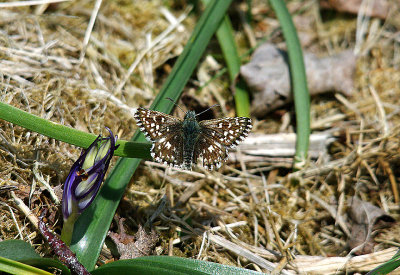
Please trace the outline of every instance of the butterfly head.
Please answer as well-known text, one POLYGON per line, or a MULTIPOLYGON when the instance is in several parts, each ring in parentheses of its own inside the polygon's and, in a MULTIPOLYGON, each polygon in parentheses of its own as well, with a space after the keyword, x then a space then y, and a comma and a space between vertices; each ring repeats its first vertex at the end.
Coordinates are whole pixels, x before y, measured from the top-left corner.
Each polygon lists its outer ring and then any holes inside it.
POLYGON ((196 118, 196 113, 193 111, 190 111, 186 112, 184 119, 184 120, 189 121, 194 121, 198 120, 196 118))
POLYGON ((169 98, 165 98, 169 100, 173 103, 173 104, 181 109, 185 114, 184 120, 187 121, 197 121, 196 116, 198 116, 206 112, 214 107, 219 106, 219 104, 215 104, 210 107, 207 109, 197 114, 193 111, 189 111, 185 112, 179 105, 177 105, 173 99, 168 97, 169 98))

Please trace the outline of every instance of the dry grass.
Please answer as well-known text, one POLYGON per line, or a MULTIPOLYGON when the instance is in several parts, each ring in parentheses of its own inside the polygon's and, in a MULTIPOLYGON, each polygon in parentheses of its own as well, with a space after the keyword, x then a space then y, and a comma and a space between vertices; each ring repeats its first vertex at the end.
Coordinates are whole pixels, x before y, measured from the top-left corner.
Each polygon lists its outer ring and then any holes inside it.
MULTIPOLYGON (((310 42, 306 48, 322 55, 350 48, 359 49, 354 97, 348 98, 338 95, 312 99, 312 118, 320 130, 333 130, 337 139, 330 149, 330 162, 311 162, 304 171, 293 173, 282 165, 268 166, 263 162, 243 163, 230 163, 217 172, 210 173, 199 168, 194 173, 170 170, 151 162, 145 162, 136 173, 117 211, 118 216, 126 218, 125 226, 129 234, 134 234, 139 224, 145 224, 163 200, 166 205, 152 223, 161 235, 154 254, 173 255, 200 259, 265 271, 266 260, 278 264, 277 269, 296 269, 292 261, 297 255, 346 256, 350 252, 347 241, 351 232, 346 221, 348 198, 355 195, 383 209, 398 222, 399 216, 398 169, 400 158, 399 143, 400 99, 399 10, 393 9, 385 23, 376 19, 358 21, 354 16, 337 16, 325 21, 321 18, 317 7, 312 2, 291 3, 291 11, 305 15, 311 22, 302 35, 310 42), (355 40, 355 32, 365 29, 355 40), (318 121, 330 121, 321 125, 318 121)), ((129 109, 150 103, 170 69, 169 61, 180 54, 197 20, 195 13, 185 18, 180 25, 168 21, 161 7, 166 1, 147 1, 104 1, 101 5, 93 30, 87 28, 96 3, 92 1, 66 2, 33 7, 0 8, 0 49, 1 101, 52 121, 97 134, 107 126, 122 139, 129 139, 136 128, 129 109), (91 39, 85 45, 85 36, 91 39)), ((36 214, 42 205, 52 206, 55 220, 60 219, 59 209, 44 182, 58 195, 71 165, 81 152, 78 148, 45 137, 0 120, 0 186, 14 186, 17 190, 0 189, 1 239, 22 239, 31 243, 44 255, 51 255, 34 225, 16 205, 12 196, 19 197, 36 214)), ((232 96, 222 89, 227 86, 226 76, 214 81, 201 92, 200 102, 209 105, 220 101, 224 113, 232 114, 232 96)), ((251 35, 258 39, 273 32, 278 25, 263 1, 254 1, 254 31, 251 35)), ((391 227, 375 236, 375 251, 400 245, 398 229, 391 227)), ((262 121, 256 121, 254 132, 272 133, 278 131, 281 123, 278 117, 283 110, 262 121)), ((198 75, 191 82, 187 94, 191 95, 216 71, 206 72, 211 60, 205 58, 198 75)), ((169 9, 176 19, 188 13, 177 2, 169 1, 169 9)), ((249 34, 237 31, 237 40, 244 45, 249 34)), ((111 256, 104 251, 98 264, 110 260, 111 256)), ((333 270, 342 270, 346 263, 340 262, 333 270)), ((347 270, 363 272, 369 268, 351 268, 347 270)), ((59 231, 61 219, 54 228, 59 231)), ((110 230, 116 231, 116 222, 110 230)), ((239 25, 241 20, 232 18, 239 25)), ((278 44, 280 37, 274 37, 278 44)), ((216 68, 224 67, 222 62, 216 68)))

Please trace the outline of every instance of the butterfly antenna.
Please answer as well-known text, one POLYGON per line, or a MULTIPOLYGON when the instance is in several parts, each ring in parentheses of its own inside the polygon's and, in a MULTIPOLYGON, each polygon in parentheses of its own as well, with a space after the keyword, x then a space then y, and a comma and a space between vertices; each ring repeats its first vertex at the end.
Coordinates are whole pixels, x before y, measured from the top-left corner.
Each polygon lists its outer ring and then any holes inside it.
POLYGON ((200 115, 205 112, 213 108, 213 107, 220 106, 219 104, 215 104, 213 105, 207 109, 197 114, 196 115, 196 116, 200 115))
POLYGON ((172 102, 172 103, 180 109, 186 114, 186 112, 178 105, 177 105, 173 99, 169 97, 165 98, 169 100, 172 102))

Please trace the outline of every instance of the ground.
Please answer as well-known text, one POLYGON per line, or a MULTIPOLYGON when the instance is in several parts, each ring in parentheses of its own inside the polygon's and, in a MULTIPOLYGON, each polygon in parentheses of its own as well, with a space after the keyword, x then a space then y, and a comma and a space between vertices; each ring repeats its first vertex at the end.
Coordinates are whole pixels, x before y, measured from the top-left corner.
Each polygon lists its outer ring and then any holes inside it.
MULTIPOLYGON (((327 132, 334 140, 320 159, 310 159, 304 169, 296 172, 291 169, 291 158, 267 159, 249 162, 239 159, 230 161, 218 171, 210 172, 198 167, 191 172, 171 170, 150 161, 144 161, 135 173, 118 209, 110 231, 118 232, 120 218, 124 218, 125 233, 135 236, 140 225, 144 226, 163 201, 165 206, 151 224, 159 237, 151 254, 180 256, 205 260, 262 271, 267 270, 243 254, 245 250, 279 265, 277 269, 322 273, 340 271, 364 272, 389 259, 400 244, 398 229, 394 224, 399 220, 398 166, 400 158, 399 141, 400 101, 399 8, 393 3, 389 13, 370 17, 330 8, 326 9, 316 1, 288 1, 288 8, 294 19, 304 51, 323 57, 351 49, 357 56, 353 89, 345 96, 334 91, 311 98, 312 133, 327 132), (370 265, 361 267, 345 256, 366 254, 393 249, 370 265), (313 263, 314 270, 307 270, 307 256, 320 256, 318 263, 334 258, 339 263, 328 270, 313 263), (361 200, 359 208, 381 209, 372 217, 354 209, 354 197, 361 200), (366 234, 358 236, 354 230, 364 224, 357 232, 365 230, 366 234)), ((94 1, 64 2, 25 7, 0 8, 0 43, 1 101, 43 118, 90 133, 106 135, 106 125, 122 139, 129 140, 137 128, 131 113, 133 108, 140 106, 148 107, 168 75, 177 57, 182 51, 201 14, 202 6, 191 7, 183 1, 102 1, 92 32, 87 32, 89 21, 94 9, 94 1), (165 35, 165 30, 182 15, 182 22, 165 35)), ((73 162, 79 157, 81 149, 27 130, 1 119, 0 163, 1 239, 22 239, 31 243, 44 257, 52 254, 35 227, 15 203, 15 198, 19 198, 37 215, 42 206, 49 206, 55 232, 60 232, 62 216, 54 197, 60 197, 63 183, 73 162)), ((235 116, 235 108, 228 75, 224 73, 225 65, 217 41, 213 39, 184 91, 184 100, 178 103, 187 109, 219 103, 223 108, 214 111, 213 116, 235 116)), ((285 45, 275 14, 266 1, 253 1, 249 12, 246 1, 234 3, 229 12, 243 63, 247 63, 256 44, 264 39, 284 49, 285 45), (246 25, 243 16, 251 14, 250 25, 246 25)), ((295 131, 294 108, 289 103, 261 117, 253 117, 253 134, 289 133, 295 131)), ((118 258, 105 248, 100 257, 99 264, 118 258)), ((182 117, 180 110, 173 114, 182 117)))

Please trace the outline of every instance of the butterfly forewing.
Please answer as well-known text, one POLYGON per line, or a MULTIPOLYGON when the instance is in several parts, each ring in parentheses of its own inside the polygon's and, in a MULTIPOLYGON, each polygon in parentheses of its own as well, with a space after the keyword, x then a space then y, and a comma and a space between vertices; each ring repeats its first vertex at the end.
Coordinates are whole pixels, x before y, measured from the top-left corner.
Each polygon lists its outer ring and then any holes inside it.
POLYGON ((151 155, 155 161, 164 163, 179 167, 183 161, 183 139, 180 133, 182 126, 182 121, 179 119, 163 113, 139 107, 134 115, 137 125, 144 134, 153 144, 151 150, 151 155))
POLYGON ((175 117, 165 114, 161 112, 151 110, 139 107, 135 113, 134 116, 137 125, 147 138, 151 141, 155 141, 162 138, 164 135, 173 134, 172 128, 177 127, 183 122, 175 117))
POLYGON ((200 121, 199 123, 202 127, 202 132, 206 135, 210 136, 216 142, 231 148, 236 146, 239 142, 245 139, 250 132, 252 127, 251 119, 246 117, 236 117, 232 118, 225 118, 208 120, 200 121))

